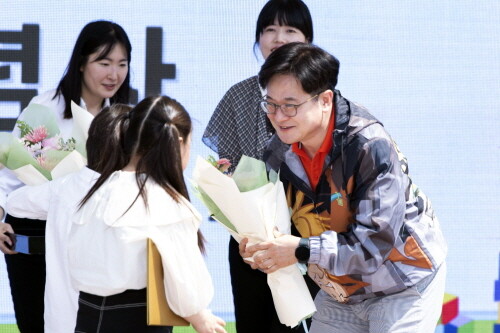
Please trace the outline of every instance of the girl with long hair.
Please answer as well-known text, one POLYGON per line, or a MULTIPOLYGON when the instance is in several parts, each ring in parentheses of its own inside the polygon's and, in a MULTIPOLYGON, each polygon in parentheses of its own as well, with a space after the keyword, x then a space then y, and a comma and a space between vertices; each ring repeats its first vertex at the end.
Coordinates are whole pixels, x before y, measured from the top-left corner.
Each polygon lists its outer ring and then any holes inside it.
POLYGON ((152 239, 161 254, 167 300, 171 309, 191 323, 196 331, 202 333, 225 332, 223 320, 211 314, 207 308, 213 298, 213 285, 202 255, 204 248, 202 235, 198 229, 201 221, 200 215, 191 204, 183 175, 189 159, 192 126, 190 116, 181 104, 165 95, 145 98, 130 112, 128 127, 123 140, 123 152, 128 161, 122 169, 116 171, 116 163, 111 159, 107 159, 107 165, 103 165, 100 176, 81 201, 77 212, 71 219, 72 226, 68 246, 70 276, 80 293, 76 332, 171 332, 170 327, 146 326, 146 272, 147 238, 152 239))

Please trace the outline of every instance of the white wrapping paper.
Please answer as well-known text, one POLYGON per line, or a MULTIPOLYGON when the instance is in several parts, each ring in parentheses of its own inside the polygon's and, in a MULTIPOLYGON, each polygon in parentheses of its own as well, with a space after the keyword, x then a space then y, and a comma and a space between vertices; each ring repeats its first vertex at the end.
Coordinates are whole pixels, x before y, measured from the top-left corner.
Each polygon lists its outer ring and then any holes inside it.
MULTIPOLYGON (((219 214, 215 214, 215 218, 224 225, 238 242, 245 237, 249 238, 249 243, 253 243, 275 239, 273 231, 276 226, 281 234, 290 234, 291 224, 289 211, 282 183, 277 179, 275 183, 267 181, 264 162, 243 155, 234 173, 233 178, 222 173, 201 157, 197 158, 193 176, 193 183, 201 200, 206 204, 211 213, 220 209, 219 214), (264 173, 265 181, 264 185, 261 176, 250 181, 252 170, 255 175, 264 173), (230 221, 235 230, 222 221, 226 219, 230 221), (207 196, 211 199, 212 203, 206 201, 207 196), (252 182, 257 185, 252 190, 252 182), (220 213, 224 214, 222 219, 220 213), (245 188, 243 192, 240 188, 245 188)), ((273 300, 281 323, 291 327, 297 326, 302 320, 311 316, 316 310, 313 300, 298 266, 291 265, 268 275, 268 283, 272 292, 273 300)))

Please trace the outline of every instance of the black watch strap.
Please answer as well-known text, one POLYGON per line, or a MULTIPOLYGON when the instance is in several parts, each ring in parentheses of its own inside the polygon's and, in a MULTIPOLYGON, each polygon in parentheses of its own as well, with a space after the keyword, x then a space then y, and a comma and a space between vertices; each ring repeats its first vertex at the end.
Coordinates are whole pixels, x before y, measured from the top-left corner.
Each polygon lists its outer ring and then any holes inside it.
POLYGON ((297 247, 295 251, 295 256, 299 262, 300 263, 307 263, 310 257, 310 251, 309 238, 301 238, 297 247))

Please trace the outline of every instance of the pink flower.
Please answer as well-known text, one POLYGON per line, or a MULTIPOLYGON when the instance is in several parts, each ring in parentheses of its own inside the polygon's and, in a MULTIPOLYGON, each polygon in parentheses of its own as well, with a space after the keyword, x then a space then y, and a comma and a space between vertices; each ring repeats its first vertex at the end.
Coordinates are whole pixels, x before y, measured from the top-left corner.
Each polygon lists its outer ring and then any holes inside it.
POLYGON ((35 128, 27 134, 25 135, 24 139, 32 143, 37 143, 43 140, 47 137, 48 133, 47 134, 47 130, 43 125, 36 128, 35 128))
POLYGON ((42 141, 42 145, 45 151, 49 149, 52 150, 58 150, 61 148, 59 144, 59 137, 57 136, 51 138, 47 138, 42 141))
POLYGON ((207 161, 211 164, 218 170, 225 174, 228 174, 227 170, 230 168, 231 164, 229 160, 225 158, 222 158, 218 160, 216 160, 213 156, 209 155, 207 159, 207 161))
POLYGON ((229 160, 225 158, 221 158, 223 159, 219 159, 216 163, 217 163, 217 169, 224 173, 230 168, 231 164, 229 160))

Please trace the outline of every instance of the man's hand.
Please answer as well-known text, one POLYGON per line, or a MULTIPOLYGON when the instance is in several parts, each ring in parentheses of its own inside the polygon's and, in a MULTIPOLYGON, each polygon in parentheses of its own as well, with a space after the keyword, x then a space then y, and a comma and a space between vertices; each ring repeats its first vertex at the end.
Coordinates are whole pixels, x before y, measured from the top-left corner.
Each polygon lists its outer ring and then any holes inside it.
POLYGON ((298 262, 295 256, 295 250, 299 243, 300 238, 295 236, 279 234, 277 238, 272 241, 267 241, 252 245, 248 245, 248 239, 243 239, 239 244, 240 254, 247 263, 250 264, 253 269, 259 269, 266 273, 273 273, 279 269, 293 264, 298 262), (248 261, 248 257, 253 257, 253 262, 248 261))

